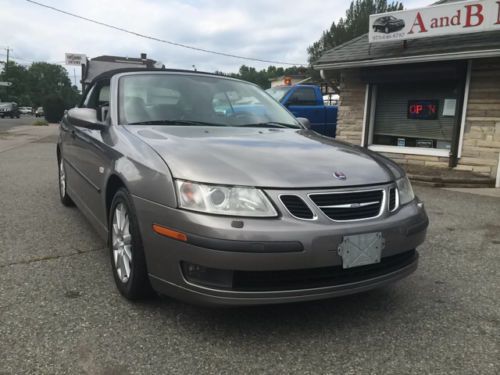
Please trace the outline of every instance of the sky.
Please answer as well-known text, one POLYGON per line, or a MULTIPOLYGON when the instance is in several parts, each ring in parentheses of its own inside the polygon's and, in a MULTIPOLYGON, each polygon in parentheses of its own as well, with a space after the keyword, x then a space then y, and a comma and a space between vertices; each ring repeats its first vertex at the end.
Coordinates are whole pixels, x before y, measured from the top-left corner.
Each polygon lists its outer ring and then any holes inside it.
MULTIPOLYGON (((345 14, 351 0, 312 0, 302 1, 280 0, 183 0, 36 0, 39 2, 136 32, 197 47, 261 59, 307 64, 307 47, 320 38, 323 31, 345 14)), ((199 52, 144 39, 81 20, 46 9, 22 0, 0 0, 0 60, 5 60, 5 48, 10 47, 15 61, 26 64, 37 60, 64 64, 65 52, 86 54, 89 58, 104 55, 138 57, 143 51, 150 58, 160 61, 170 68, 192 69, 193 64, 198 70, 209 71, 237 72, 242 64, 262 69, 269 65, 284 66, 279 64, 260 63, 199 52)), ((404 7, 410 9, 428 5, 434 1, 426 0, 403 0, 404 7)), ((67 67, 73 79, 73 68, 67 67)))

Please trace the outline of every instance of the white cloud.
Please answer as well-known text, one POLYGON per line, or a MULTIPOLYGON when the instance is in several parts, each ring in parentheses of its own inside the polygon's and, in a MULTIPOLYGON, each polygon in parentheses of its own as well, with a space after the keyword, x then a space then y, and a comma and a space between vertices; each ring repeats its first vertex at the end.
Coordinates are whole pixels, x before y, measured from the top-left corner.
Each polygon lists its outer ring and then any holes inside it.
MULTIPOLYGON (((278 0, 232 0, 141 0, 92 0, 82 1, 38 0, 43 3, 107 23, 152 36, 202 48, 263 59, 307 63, 307 47, 320 37, 323 30, 328 29, 332 22, 344 15, 351 0, 326 1, 322 0, 294 1, 278 0)), ((0 0, 0 47, 9 46, 13 49, 12 56, 20 58, 56 62, 64 60, 64 52, 84 53, 91 57, 105 54, 137 57, 143 51, 150 57, 162 61, 169 67, 190 69, 193 64, 200 70, 234 72, 243 64, 263 68, 270 64, 241 60, 193 51, 141 38, 70 17, 20 0, 0 0)), ((430 1, 412 0, 404 3, 409 8, 427 5, 430 1)))

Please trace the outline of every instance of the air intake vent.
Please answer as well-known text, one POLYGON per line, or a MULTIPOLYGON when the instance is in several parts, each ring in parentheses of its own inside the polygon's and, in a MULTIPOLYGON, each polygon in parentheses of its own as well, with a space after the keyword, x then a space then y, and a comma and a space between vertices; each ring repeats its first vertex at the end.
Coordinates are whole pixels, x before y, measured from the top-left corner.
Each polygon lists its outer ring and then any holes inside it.
POLYGON ((389 209, 391 212, 395 210, 397 207, 397 200, 396 198, 397 192, 396 188, 391 188, 389 192, 389 209))
POLYGON ((295 195, 282 195, 280 198, 282 202, 287 209, 291 215, 301 219, 314 219, 314 214, 304 201, 299 197, 295 195))
POLYGON ((371 191, 345 192, 322 194, 311 194, 310 197, 315 204, 330 218, 337 221, 358 220, 376 217, 381 213, 383 197, 383 190, 373 190, 371 191))

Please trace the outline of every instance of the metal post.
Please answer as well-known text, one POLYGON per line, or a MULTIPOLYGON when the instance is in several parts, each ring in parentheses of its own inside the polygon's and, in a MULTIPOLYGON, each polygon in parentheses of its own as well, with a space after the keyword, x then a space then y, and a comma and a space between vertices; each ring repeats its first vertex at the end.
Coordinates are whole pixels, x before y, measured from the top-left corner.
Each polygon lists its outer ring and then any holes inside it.
MULTIPOLYGON (((9 59, 10 49, 8 46, 6 49, 7 54, 6 55, 5 73, 5 81, 8 82, 8 75, 9 59)), ((9 86, 7 86, 6 89, 6 95, 7 101, 10 101, 9 92, 9 86)))
POLYGON ((459 81, 459 85, 457 99, 456 117, 454 126, 453 130, 451 147, 448 166, 449 168, 453 168, 457 166, 458 162, 459 143, 460 141, 461 126, 465 126, 465 124, 462 124, 462 113, 464 106, 465 95, 467 80, 467 64, 456 67, 462 77, 459 81))

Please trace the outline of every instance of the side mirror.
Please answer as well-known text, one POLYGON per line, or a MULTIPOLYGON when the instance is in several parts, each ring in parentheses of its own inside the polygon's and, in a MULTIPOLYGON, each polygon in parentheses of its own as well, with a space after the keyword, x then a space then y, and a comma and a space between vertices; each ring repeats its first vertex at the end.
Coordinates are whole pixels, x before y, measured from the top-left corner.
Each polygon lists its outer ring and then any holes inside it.
POLYGON ((311 129, 311 125, 310 121, 306 118, 302 117, 298 117, 297 119, 302 126, 307 129, 311 129))
POLYGON ((102 130, 106 128, 105 124, 98 120, 97 116, 97 112, 95 109, 87 108, 73 108, 68 111, 67 115, 72 125, 89 129, 96 130, 102 130))

